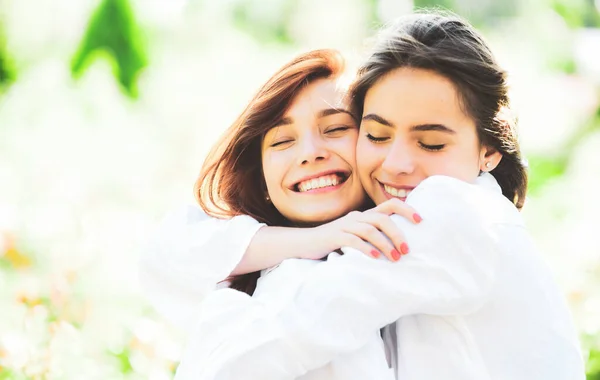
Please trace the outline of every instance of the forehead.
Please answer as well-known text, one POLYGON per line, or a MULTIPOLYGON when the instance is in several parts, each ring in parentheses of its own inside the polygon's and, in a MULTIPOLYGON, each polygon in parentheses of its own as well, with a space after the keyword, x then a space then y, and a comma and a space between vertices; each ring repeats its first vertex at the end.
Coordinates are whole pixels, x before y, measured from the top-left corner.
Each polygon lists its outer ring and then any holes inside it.
POLYGON ((454 84, 447 78, 431 70, 408 68, 400 68, 390 72, 377 81, 367 92, 365 99, 364 114, 374 113, 387 118, 396 119, 395 122, 433 122, 437 121, 442 122, 446 119, 461 119, 468 118, 461 107, 459 95, 454 84))
POLYGON ((328 108, 347 108, 345 88, 341 87, 337 81, 333 79, 318 79, 305 86, 294 98, 286 114, 293 114, 299 112, 316 112, 328 108))

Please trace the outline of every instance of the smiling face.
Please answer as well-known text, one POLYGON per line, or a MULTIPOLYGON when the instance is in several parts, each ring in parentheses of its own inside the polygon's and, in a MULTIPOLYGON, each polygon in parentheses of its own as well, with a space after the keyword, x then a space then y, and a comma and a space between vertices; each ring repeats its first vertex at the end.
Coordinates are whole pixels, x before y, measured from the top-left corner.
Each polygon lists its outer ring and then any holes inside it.
POLYGON ((366 191, 377 205, 393 197, 405 200, 410 191, 426 178, 433 175, 446 175, 470 182, 474 181, 481 170, 488 171, 494 168, 501 159, 501 154, 480 145, 473 119, 463 111, 456 88, 450 80, 433 71, 409 68, 398 68, 386 74, 367 91, 357 148, 357 158, 360 178, 366 191))
POLYGON ((356 172, 355 150, 358 134, 358 127, 354 119, 347 110, 347 105, 343 100, 343 93, 338 90, 334 80, 322 79, 310 83, 299 92, 277 126, 267 132, 262 143, 262 164, 268 195, 279 212, 291 221, 300 224, 315 224, 330 221, 360 207, 365 200, 365 194, 356 172))

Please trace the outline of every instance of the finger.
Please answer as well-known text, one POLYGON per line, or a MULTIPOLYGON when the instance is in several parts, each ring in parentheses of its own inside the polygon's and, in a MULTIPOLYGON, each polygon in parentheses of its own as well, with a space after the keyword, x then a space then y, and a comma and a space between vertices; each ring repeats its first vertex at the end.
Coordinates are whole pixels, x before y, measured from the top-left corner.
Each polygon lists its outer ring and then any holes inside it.
POLYGON ((345 218, 349 220, 356 220, 362 216, 363 212, 354 210, 354 211, 349 212, 346 216, 342 217, 345 218))
POLYGON ((368 243, 363 240, 357 236, 348 232, 345 237, 345 242, 344 246, 353 248, 358 250, 364 254, 373 258, 378 258, 381 256, 381 252, 368 243))
POLYGON ((392 198, 372 209, 367 211, 367 213, 375 212, 379 212, 388 215, 396 214, 401 216, 414 223, 420 223, 422 220, 422 218, 413 207, 398 199, 392 198))
POLYGON ((376 213, 366 213, 362 215, 362 222, 367 223, 375 227, 386 237, 390 240, 396 250, 405 255, 409 250, 405 235, 402 231, 392 220, 388 215, 380 213, 376 213))
POLYGON ((385 236, 383 232, 373 225, 368 223, 356 223, 350 226, 346 232, 351 233, 373 246, 389 259, 392 261, 397 261, 400 257, 399 251, 395 248, 390 240, 385 236))

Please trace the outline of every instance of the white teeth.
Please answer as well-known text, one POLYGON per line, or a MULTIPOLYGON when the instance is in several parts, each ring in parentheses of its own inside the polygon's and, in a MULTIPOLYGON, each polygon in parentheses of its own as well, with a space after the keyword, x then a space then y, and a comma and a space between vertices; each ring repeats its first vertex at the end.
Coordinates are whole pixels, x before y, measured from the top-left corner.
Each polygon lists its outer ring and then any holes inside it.
POLYGON ((298 189, 300 192, 304 192, 319 188, 334 186, 338 185, 341 181, 337 174, 333 174, 331 175, 323 176, 318 178, 314 178, 309 180, 304 181, 298 184, 298 189))
POLYGON ((395 197, 404 198, 405 198, 410 194, 411 190, 402 189, 398 189, 384 184, 384 190, 389 194, 395 197))

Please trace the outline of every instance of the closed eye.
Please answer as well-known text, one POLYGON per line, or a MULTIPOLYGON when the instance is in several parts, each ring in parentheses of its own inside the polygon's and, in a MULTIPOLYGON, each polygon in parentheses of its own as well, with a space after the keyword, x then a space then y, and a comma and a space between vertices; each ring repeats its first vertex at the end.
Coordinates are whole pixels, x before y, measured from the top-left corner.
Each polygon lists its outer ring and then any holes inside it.
POLYGON ((278 141, 270 145, 270 147, 277 147, 285 144, 288 143, 292 142, 294 140, 284 140, 282 141, 278 141))
POLYGON ((376 137, 368 133, 366 135, 368 139, 374 142, 383 142, 388 140, 390 138, 388 137, 376 137))
POLYGON ((350 129, 352 127, 350 127, 346 125, 338 125, 340 126, 336 126, 326 131, 325 133, 329 133, 340 132, 345 131, 350 129))
POLYGON ((419 145, 424 149, 430 151, 438 151, 442 150, 445 146, 445 144, 431 145, 425 144, 421 142, 419 142, 419 145))

